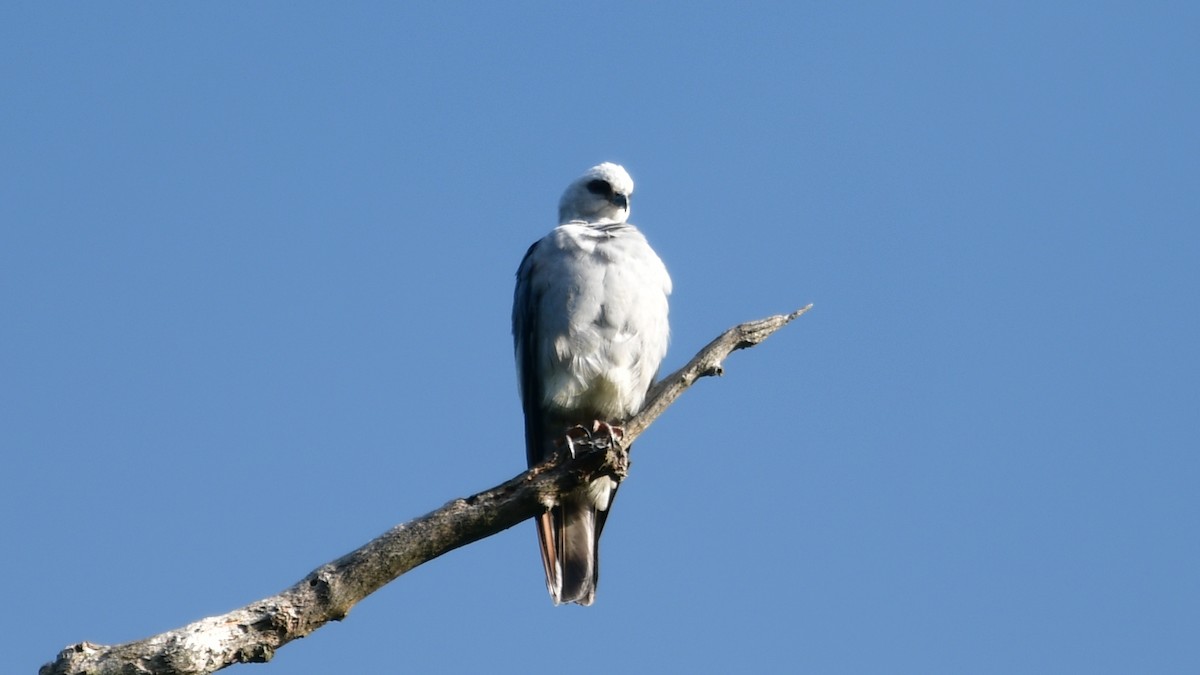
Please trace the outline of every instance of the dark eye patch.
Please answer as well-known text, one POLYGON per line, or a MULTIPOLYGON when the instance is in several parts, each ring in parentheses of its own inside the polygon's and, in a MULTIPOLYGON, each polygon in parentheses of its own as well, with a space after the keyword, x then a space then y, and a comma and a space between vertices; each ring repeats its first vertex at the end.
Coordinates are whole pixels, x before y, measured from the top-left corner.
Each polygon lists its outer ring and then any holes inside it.
POLYGON ((608 182, 600 179, 596 179, 589 182, 586 186, 589 192, 607 198, 611 198, 613 194, 613 188, 608 182))

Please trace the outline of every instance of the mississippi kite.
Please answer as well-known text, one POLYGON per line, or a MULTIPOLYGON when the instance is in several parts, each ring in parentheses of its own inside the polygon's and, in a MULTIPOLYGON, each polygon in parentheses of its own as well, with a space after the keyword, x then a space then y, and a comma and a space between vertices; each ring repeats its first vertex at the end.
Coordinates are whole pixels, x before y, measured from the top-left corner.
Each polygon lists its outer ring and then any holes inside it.
MULTIPOLYGON (((639 411, 667 349, 670 278, 664 265, 639 230, 627 222, 634 182, 621 166, 606 162, 590 169, 567 188, 559 202, 559 226, 530 247, 518 270, 512 320, 519 385, 524 414, 528 466, 538 464, 556 451, 555 441, 573 427, 622 422, 639 411)), ((569 494, 536 521, 548 590, 555 603, 593 604, 598 575, 598 541, 618 484, 606 476, 569 494)))

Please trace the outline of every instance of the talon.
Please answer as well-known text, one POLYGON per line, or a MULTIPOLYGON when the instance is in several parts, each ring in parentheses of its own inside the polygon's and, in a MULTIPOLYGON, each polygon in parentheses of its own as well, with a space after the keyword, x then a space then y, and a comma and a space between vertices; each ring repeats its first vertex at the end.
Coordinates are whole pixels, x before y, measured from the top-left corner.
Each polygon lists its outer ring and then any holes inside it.
POLYGON ((615 446, 620 439, 624 437, 624 431, 622 427, 612 425, 602 420, 595 420, 593 423, 593 431, 598 432, 603 431, 606 435, 609 447, 615 446))
POLYGON ((586 438, 589 445, 594 445, 594 439, 591 432, 585 427, 581 425, 577 425, 567 430, 564 435, 559 441, 559 445, 565 445, 572 459, 576 458, 575 444, 580 441, 586 438))

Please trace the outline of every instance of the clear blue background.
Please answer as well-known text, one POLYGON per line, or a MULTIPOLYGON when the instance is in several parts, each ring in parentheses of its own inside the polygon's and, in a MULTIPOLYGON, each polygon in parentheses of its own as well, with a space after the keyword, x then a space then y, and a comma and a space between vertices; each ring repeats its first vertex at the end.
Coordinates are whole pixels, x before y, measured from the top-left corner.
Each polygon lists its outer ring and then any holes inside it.
POLYGON ((620 161, 638 181, 632 212, 674 274, 672 370, 729 325, 815 303, 815 310, 758 348, 732 356, 725 379, 700 382, 642 438, 604 539, 603 579, 593 608, 550 606, 530 525, 526 524, 414 570, 264 666, 237 666, 237 673, 464 672, 1160 673, 1200 673, 1200 445, 1197 441, 1200 311, 1200 11, 1195 3, 625 3, 11 3, 0 8, 0 525, 4 590, 0 643, 4 671, 31 672, 69 643, 131 641, 271 595, 397 523, 514 476, 524 463, 508 323, 514 270, 528 245, 552 227, 560 190, 591 164, 620 161))

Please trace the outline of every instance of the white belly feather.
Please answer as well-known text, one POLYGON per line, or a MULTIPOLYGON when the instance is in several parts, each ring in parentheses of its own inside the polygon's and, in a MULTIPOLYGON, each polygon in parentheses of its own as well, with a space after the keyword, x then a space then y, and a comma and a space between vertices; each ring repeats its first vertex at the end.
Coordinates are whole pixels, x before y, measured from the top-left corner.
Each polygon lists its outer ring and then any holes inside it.
POLYGON ((543 286, 540 334, 542 360, 539 371, 543 376, 546 407, 559 412, 614 421, 624 420, 638 411, 666 352, 669 336, 667 299, 672 283, 662 262, 650 247, 641 233, 631 226, 602 230, 578 224, 565 224, 551 233, 539 261, 538 278, 557 281, 543 286))

